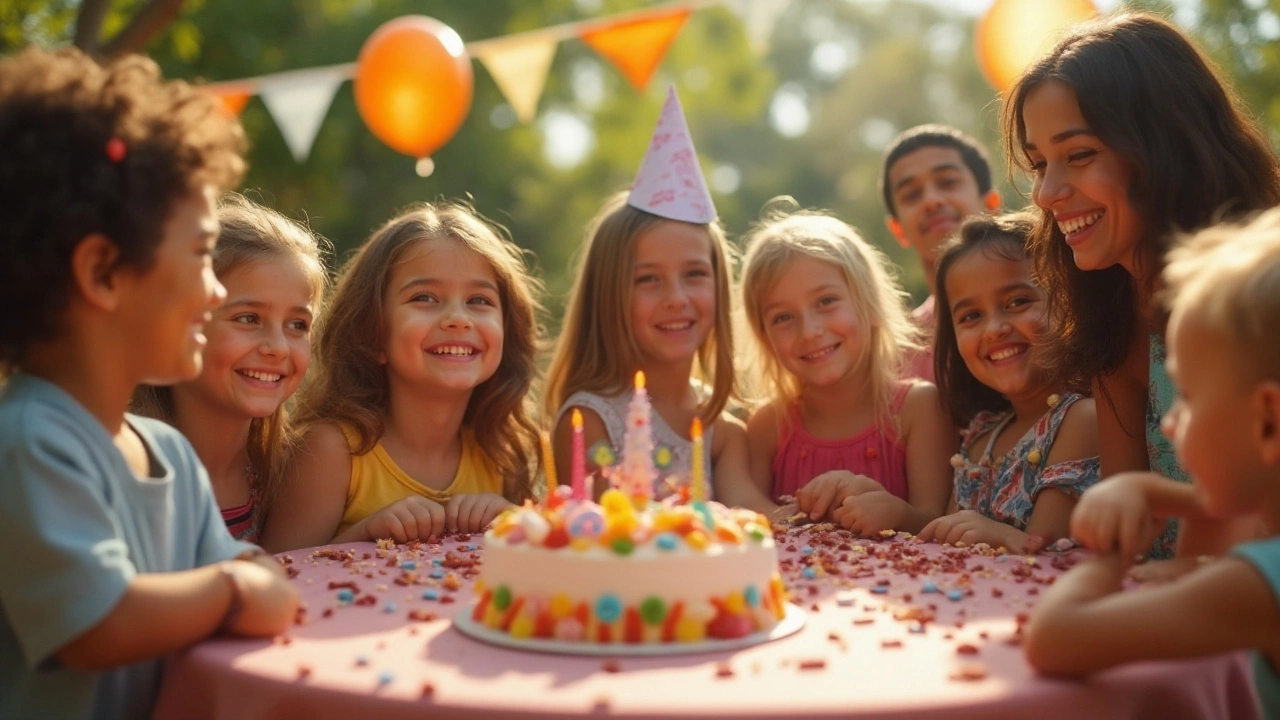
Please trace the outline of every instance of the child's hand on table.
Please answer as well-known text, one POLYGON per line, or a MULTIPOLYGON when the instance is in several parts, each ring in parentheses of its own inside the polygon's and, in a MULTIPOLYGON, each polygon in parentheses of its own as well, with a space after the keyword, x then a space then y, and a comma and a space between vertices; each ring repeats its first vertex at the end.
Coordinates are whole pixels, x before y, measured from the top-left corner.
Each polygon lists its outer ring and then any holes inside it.
POLYGON ((458 494, 449 499, 444 506, 446 529, 451 532, 483 532, 500 513, 514 505, 503 497, 494 493, 458 494))
POLYGON ((796 501, 799 510, 809 515, 810 519, 817 521, 825 517, 828 512, 840 507, 846 498, 868 492, 883 491, 883 486, 867 476, 859 475, 843 470, 837 470, 824 473, 814 478, 797 492, 796 501))

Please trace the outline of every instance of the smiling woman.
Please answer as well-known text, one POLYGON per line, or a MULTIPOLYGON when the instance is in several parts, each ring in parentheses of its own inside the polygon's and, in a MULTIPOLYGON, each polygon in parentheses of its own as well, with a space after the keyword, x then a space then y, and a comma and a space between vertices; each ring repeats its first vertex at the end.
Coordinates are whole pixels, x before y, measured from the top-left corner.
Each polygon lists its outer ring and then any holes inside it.
MULTIPOLYGON (((1104 477, 1125 470, 1153 470, 1177 479, 1188 480, 1158 426, 1174 395, 1164 370, 1162 328, 1153 299, 1166 252, 1178 234, 1280 202, 1280 167, 1265 138, 1208 60, 1183 32, 1156 15, 1120 14, 1078 26, 1024 74, 1010 91, 1002 115, 1009 161, 1034 176, 1033 201, 1041 209, 1031 244, 1037 275, 1047 288, 1052 331, 1046 347, 1046 361, 1065 383, 1092 385, 1099 404, 1100 453, 1104 477)), ((1228 543, 1217 530, 1191 530, 1182 550, 1189 555, 1223 550, 1228 543)), ((1159 555, 1172 554, 1174 531, 1172 527, 1152 551, 1159 555)))

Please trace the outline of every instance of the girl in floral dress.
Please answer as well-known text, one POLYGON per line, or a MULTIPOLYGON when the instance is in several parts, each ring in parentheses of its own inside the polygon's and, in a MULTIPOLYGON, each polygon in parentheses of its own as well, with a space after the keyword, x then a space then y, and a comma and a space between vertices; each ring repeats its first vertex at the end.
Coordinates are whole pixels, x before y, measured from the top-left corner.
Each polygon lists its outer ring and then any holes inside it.
POLYGON ((955 494, 948 514, 930 523, 920 533, 921 540, 965 544, 983 543, 1017 552, 1034 552, 1045 544, 1066 536, 1071 512, 1080 494, 1098 479, 1097 430, 1093 400, 1055 387, 1035 361, 1035 349, 1045 331, 1045 291, 1035 283, 1025 245, 1034 223, 1027 214, 1013 214, 1000 217, 977 217, 967 221, 939 258, 937 284, 939 309, 936 360, 937 383, 942 402, 958 426, 965 427, 959 452, 953 457, 955 494))

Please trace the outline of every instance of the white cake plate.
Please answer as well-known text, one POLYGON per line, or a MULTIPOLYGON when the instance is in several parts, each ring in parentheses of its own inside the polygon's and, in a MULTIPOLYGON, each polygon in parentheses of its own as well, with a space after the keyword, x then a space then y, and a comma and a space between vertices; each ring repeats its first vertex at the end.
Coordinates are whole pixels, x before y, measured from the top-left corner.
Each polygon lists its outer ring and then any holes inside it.
POLYGON ((638 643, 579 643, 543 638, 518 639, 472 620, 469 612, 461 612, 453 618, 453 626, 463 634, 488 644, 525 651, 572 655, 617 657, 636 656, 658 656, 716 652, 739 649, 779 639, 798 632, 806 624, 805 610, 786 602, 784 618, 772 630, 732 639, 710 639, 694 643, 675 642, 642 644, 638 643))

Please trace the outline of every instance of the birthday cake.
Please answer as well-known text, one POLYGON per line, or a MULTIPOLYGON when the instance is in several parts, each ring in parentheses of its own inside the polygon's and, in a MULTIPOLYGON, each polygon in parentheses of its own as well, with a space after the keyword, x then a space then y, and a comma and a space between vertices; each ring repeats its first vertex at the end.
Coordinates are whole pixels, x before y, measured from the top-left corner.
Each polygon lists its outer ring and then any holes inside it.
POLYGON ((500 516, 486 534, 484 559, 470 621, 514 639, 542 639, 573 643, 698 643, 711 640, 733 640, 770 632, 785 616, 785 599, 771 525, 762 514, 706 500, 701 425, 695 420, 693 431, 693 475, 683 491, 660 502, 652 498, 654 467, 647 398, 639 375, 628 418, 628 430, 620 464, 608 474, 612 485, 596 504, 585 487, 580 419, 574 418, 573 480, 571 486, 553 486, 544 502, 511 509, 500 516))

